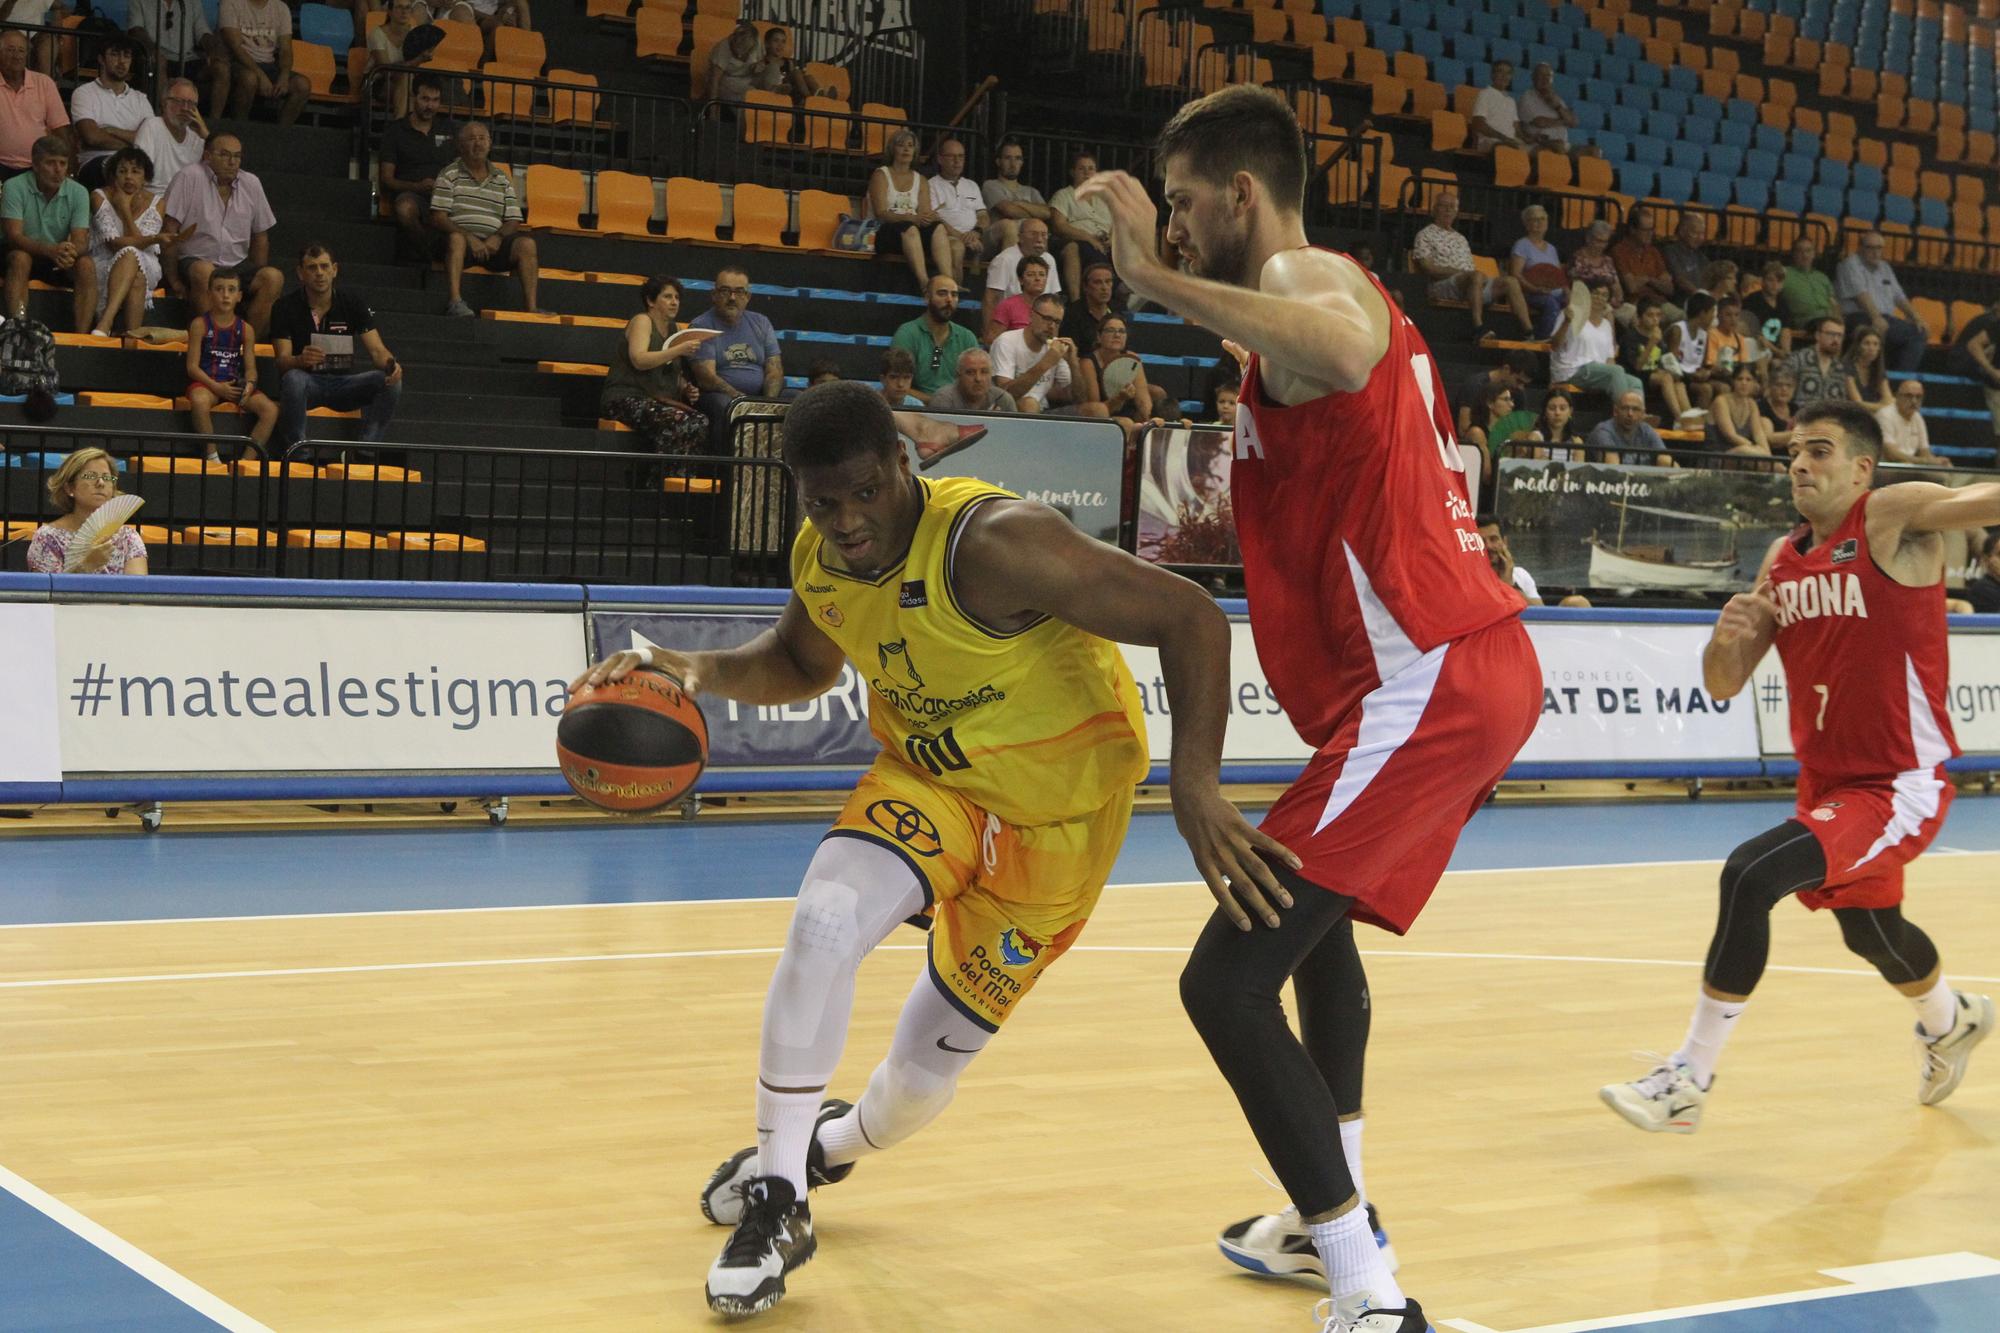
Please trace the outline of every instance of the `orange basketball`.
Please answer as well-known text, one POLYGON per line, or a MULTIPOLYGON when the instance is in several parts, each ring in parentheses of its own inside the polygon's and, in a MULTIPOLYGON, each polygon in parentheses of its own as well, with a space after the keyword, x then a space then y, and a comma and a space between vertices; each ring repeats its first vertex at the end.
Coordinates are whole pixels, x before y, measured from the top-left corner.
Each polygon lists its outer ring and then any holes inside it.
POLYGON ((582 799, 611 812, 634 815, 652 813, 675 803, 691 788, 707 763, 709 730, 701 710, 679 681, 659 670, 640 669, 617 681, 573 691, 557 727, 557 761, 567 783, 582 799))

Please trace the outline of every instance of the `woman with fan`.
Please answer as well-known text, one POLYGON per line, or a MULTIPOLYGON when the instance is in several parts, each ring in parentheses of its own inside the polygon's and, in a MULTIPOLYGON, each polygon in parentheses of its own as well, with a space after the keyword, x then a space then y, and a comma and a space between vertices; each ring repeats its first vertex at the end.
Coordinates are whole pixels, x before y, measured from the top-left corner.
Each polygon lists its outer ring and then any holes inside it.
POLYGON ((148 574, 148 550, 136 530, 122 524, 143 503, 139 497, 118 495, 116 465, 102 448, 84 448, 71 453, 47 481, 46 488, 60 516, 37 529, 26 556, 31 570, 44 573, 75 573, 148 574))
POLYGON ((1149 385, 1139 358, 1128 350, 1128 328, 1124 316, 1113 312, 1100 321, 1096 345, 1092 354, 1079 360, 1080 383, 1077 395, 1078 403, 1104 402, 1109 416, 1122 422, 1129 431, 1134 423, 1159 418, 1169 406, 1175 419, 1183 416, 1164 390, 1149 385))

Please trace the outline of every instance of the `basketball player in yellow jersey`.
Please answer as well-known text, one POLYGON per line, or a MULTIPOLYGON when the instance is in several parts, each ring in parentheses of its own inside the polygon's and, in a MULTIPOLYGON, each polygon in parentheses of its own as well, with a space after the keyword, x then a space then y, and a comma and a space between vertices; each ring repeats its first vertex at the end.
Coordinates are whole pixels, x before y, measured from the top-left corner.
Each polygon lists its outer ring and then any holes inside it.
POLYGON ((1253 928, 1245 904, 1270 924, 1277 915, 1258 887, 1289 906, 1259 850, 1292 863, 1289 852, 1248 825, 1217 787, 1227 696, 1230 627, 1210 597, 1196 585, 1083 535, 1054 510, 977 481, 914 478, 885 401, 865 385, 835 382, 806 391, 788 411, 782 445, 809 519, 792 552, 792 591, 775 628, 731 651, 618 653, 588 673, 597 682, 648 664, 678 674, 688 690, 759 705, 807 700, 832 687, 848 660, 871 686, 871 729, 884 748, 809 864, 765 1007, 756 1102, 757 1143, 723 1162, 701 1195, 704 1214, 736 1229, 707 1276, 707 1302, 724 1315, 756 1314, 783 1298, 786 1274, 812 1257, 816 1244, 806 1190, 844 1179, 859 1158, 904 1140, 943 1111, 963 1070, 1084 927, 1119 849, 1149 757, 1136 688, 1112 640, 1158 647, 1174 724, 1171 792, 1178 826, 1211 887, 1234 881, 1243 903, 1217 890, 1241 929, 1253 928), (821 1099, 844 1046, 859 961, 901 921, 929 916, 930 947, 890 1046, 857 1105, 821 1099))

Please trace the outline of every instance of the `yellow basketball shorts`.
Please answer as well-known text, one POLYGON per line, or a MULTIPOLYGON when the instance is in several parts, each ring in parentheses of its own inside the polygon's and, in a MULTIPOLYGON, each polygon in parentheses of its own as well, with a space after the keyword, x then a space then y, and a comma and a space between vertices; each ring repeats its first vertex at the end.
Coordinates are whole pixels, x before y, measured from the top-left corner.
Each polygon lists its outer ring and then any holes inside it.
POLYGON ((859 838, 883 845, 906 861, 926 888, 930 971, 942 994, 978 1025, 995 1032, 1049 965, 1072 945, 1092 912, 1128 830, 1134 794, 1126 791, 1093 813, 1065 822, 1023 827, 1007 824, 957 793, 884 754, 862 779, 827 835, 859 838))

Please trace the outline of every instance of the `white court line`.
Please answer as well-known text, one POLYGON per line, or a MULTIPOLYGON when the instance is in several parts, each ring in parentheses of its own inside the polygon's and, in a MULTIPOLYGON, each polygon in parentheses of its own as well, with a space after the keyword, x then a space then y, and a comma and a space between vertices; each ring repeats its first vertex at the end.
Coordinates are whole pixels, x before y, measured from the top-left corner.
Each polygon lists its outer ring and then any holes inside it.
MULTIPOLYGON (((508 913, 629 908, 691 907, 789 901, 791 893, 742 897, 389 909, 282 913, 255 913, 197 917, 127 918, 49 922, 0 923, 0 931, 145 925, 212 924, 232 922, 427 916, 489 912, 508 913)), ((1460 869, 1446 872, 1446 880, 1455 876, 1503 874, 1544 874, 1568 871, 1596 871, 1713 865, 1723 865, 1725 857, 1460 869)), ((1198 888, 1199 880, 1115 883, 1106 885, 1106 891, 1124 889, 1198 888)), ((2000 850, 1932 849, 1970 856, 2000 856, 2000 850)))
POLYGON ((16 1174, 0 1166, 0 1187, 178 1300, 234 1333, 272 1333, 272 1330, 16 1174))

